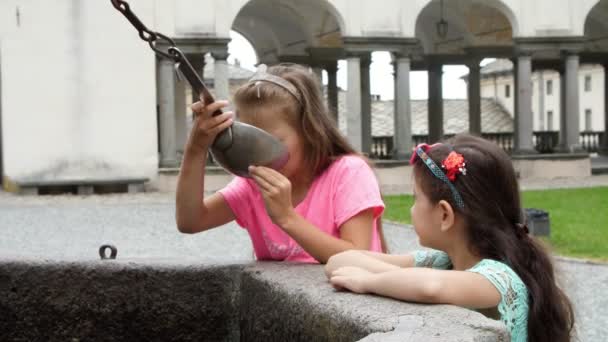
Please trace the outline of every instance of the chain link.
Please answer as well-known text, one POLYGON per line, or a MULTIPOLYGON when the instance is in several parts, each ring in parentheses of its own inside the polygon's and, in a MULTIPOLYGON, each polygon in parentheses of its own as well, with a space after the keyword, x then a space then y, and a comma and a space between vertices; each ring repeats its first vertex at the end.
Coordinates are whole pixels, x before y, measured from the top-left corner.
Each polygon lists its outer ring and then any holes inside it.
POLYGON ((176 47, 174 41, 166 35, 148 29, 141 21, 131 10, 129 5, 126 1, 118 0, 111 0, 112 5, 127 18, 132 25, 138 30, 140 38, 148 43, 151 49, 163 57, 175 60, 177 62, 182 61, 177 59, 179 57, 169 52, 161 50, 155 46, 158 41, 164 41, 168 46, 168 50, 173 47, 176 47))
MULTIPOLYGON (((148 29, 131 10, 129 5, 126 1, 118 0, 111 0, 112 5, 128 19, 134 27, 138 30, 140 38, 148 43, 152 50, 158 54, 175 62, 176 71, 187 80, 192 87, 194 91, 202 95, 206 103, 210 103, 214 101, 213 97, 182 51, 177 48, 174 41, 166 35, 148 29), (158 41, 164 41, 167 45, 167 51, 160 50, 156 45, 158 41)), ((219 110, 213 114, 216 115, 222 112, 219 110)))

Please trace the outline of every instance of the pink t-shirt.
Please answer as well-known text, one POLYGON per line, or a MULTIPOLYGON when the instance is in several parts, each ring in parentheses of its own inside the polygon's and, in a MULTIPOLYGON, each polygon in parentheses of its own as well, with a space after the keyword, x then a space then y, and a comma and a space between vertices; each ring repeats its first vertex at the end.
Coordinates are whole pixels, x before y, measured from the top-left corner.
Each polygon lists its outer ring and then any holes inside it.
MULTIPOLYGON (((295 207, 296 212, 322 231, 339 238, 339 227, 345 222, 362 211, 370 208, 374 208, 374 219, 382 214, 384 207, 376 178, 371 168, 362 158, 351 155, 341 157, 332 163, 324 172, 313 181, 304 200, 295 207)), ((267 213, 262 196, 257 187, 256 183, 251 179, 235 177, 227 186, 220 191, 236 217, 236 221, 241 227, 246 228, 251 238, 256 256, 258 260, 280 260, 313 263, 318 262, 305 251, 286 233, 278 226, 273 223, 267 213)), ((376 225, 375 219, 370 251, 381 251, 381 244, 376 225)))

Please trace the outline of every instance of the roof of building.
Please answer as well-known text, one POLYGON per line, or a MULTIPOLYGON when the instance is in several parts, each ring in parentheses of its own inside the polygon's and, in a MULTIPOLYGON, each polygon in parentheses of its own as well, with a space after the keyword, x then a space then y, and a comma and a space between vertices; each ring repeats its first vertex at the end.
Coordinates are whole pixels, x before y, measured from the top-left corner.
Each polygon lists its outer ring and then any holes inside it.
MULTIPOLYGON (((492 99, 481 99, 482 132, 513 132, 513 119, 501 105, 492 99)), ((449 134, 468 132, 468 101, 464 99, 444 99, 444 133, 449 134)), ((394 131, 394 122, 393 117, 395 101, 372 99, 372 136, 392 136, 394 131)), ((427 134, 428 127, 427 100, 411 100, 412 118, 412 134, 418 135, 427 134)), ((229 78, 233 83, 249 79, 255 72, 244 68, 237 64, 228 64, 229 78)), ((346 107, 346 92, 339 90, 339 124, 342 131, 346 131, 346 107)), ((213 60, 207 59, 204 73, 205 77, 205 82, 211 85, 214 73, 213 60)), ((501 59, 484 66, 491 70, 498 70, 505 65, 497 62, 501 59)))
MULTIPOLYGON (((234 64, 228 63, 228 75, 229 80, 236 81, 240 81, 247 80, 253 76, 254 71, 241 67, 238 61, 234 64)), ((204 78, 205 83, 209 84, 213 84, 214 74, 214 62, 213 58, 208 55, 205 57, 204 78)))
MULTIPOLYGON (((512 74, 513 70, 513 63, 508 59, 497 59, 489 63, 480 68, 481 78, 502 74, 500 75, 512 74)), ((466 81, 469 75, 467 73, 460 77, 460 78, 466 81)))
POLYGON ((496 59, 496 60, 487 64, 481 68, 481 75, 488 75, 507 72, 512 72, 513 68, 513 63, 508 59, 496 59))
MULTIPOLYGON (((501 105, 492 99, 482 99, 481 103, 482 131, 487 133, 508 132, 513 132, 513 119, 501 105)), ((443 104, 444 108, 444 133, 451 134, 466 132, 468 131, 468 100, 464 99, 445 99, 443 104)), ((394 101, 390 100, 380 101, 372 100, 372 136, 392 136, 394 131, 394 101)), ((427 134, 428 130, 428 117, 427 110, 428 104, 427 100, 411 100, 412 120, 412 134, 419 135, 427 134)), ((340 92, 339 113, 346 113, 346 93, 340 92)), ((344 133, 346 130, 346 115, 339 115, 339 122, 340 128, 344 133)))

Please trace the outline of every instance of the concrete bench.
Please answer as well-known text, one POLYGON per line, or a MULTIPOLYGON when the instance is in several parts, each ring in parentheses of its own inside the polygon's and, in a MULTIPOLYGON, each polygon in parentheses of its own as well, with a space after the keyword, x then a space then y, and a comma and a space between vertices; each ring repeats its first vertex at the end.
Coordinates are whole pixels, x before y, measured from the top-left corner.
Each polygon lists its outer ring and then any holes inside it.
POLYGON ((116 179, 93 179, 71 180, 49 180, 25 182, 17 182, 18 189, 20 194, 29 195, 38 195, 46 192, 51 193, 58 191, 63 192, 72 192, 81 195, 90 195, 95 193, 122 192, 135 193, 144 191, 144 185, 148 180, 148 178, 120 178, 116 179))

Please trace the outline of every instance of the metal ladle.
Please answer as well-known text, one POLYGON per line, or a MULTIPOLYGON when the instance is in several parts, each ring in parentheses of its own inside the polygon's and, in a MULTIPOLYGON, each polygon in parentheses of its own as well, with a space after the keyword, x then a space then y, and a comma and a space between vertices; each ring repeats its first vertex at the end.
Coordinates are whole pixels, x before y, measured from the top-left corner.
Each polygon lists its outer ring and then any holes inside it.
MULTIPOLYGON (((248 169, 249 165, 257 165, 266 166, 278 170, 284 166, 289 157, 287 149, 278 139, 261 129, 235 120, 231 126, 218 134, 211 147, 211 152, 215 161, 228 171, 236 175, 244 177, 250 177, 248 169)), ((196 93, 202 95, 205 105, 214 102, 213 97, 186 57, 175 45, 174 41, 161 33, 150 31, 131 10, 127 2, 120 0, 111 0, 113 6, 125 16, 138 31, 141 39, 148 42, 150 46, 157 54, 175 61, 176 70, 186 79, 196 93), (167 52, 162 51, 155 46, 155 42, 159 38, 166 41, 169 46, 167 52)), ((218 110, 211 115, 215 116, 221 114, 222 110, 218 110)))
MULTIPOLYGON (((253 165, 267 166, 277 170, 284 166, 289 157, 287 149, 278 139, 261 129, 235 120, 231 126, 218 134, 211 147, 211 152, 215 160, 223 167, 233 174, 244 177, 249 177, 248 166, 253 165)), ((169 54, 176 56, 176 68, 188 81, 194 90, 203 96, 204 103, 209 104, 215 100, 189 62, 180 50, 171 46, 168 50, 169 54)), ((215 116, 221 114, 222 110, 218 110, 211 115, 215 116)))

